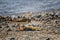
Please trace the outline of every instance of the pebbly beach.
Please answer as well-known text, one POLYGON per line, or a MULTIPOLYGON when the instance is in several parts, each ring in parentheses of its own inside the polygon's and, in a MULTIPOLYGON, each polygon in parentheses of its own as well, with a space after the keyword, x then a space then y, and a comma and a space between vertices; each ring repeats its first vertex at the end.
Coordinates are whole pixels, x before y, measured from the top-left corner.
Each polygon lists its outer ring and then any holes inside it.
POLYGON ((14 15, 10 16, 0 16, 0 40, 59 40, 60 38, 60 18, 59 14, 60 14, 58 10, 58 12, 54 11, 55 12, 52 11, 50 12, 35 12, 35 14, 32 12, 28 12, 25 14, 19 16, 18 14, 18 16, 14 15))

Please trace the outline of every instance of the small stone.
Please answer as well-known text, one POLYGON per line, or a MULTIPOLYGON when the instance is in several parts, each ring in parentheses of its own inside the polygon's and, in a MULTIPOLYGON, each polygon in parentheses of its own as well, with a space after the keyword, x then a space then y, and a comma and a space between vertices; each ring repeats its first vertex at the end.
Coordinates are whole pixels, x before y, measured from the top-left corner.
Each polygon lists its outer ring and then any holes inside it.
POLYGON ((8 24, 6 27, 7 28, 9 28, 8 24))
POLYGON ((0 28, 2 28, 1 25, 0 28))
POLYGON ((10 29, 7 30, 8 32, 13 30, 10 29))
POLYGON ((15 38, 10 38, 10 40, 15 40, 15 38))
POLYGON ((50 40, 50 38, 45 39, 48 40, 50 40))

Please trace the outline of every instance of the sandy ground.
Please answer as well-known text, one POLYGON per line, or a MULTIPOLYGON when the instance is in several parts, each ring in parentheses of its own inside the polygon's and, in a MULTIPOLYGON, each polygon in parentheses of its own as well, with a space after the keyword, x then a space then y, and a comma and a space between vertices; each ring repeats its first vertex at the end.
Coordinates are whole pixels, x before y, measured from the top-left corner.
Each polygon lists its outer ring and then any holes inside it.
POLYGON ((10 40, 10 38, 15 38, 15 40, 47 40, 49 38, 51 40, 60 40, 60 35, 56 34, 49 34, 45 32, 46 33, 42 33, 41 31, 22 31, 18 32, 11 32, 7 33, 10 34, 5 36, 6 37, 0 38, 0 40, 10 40))

